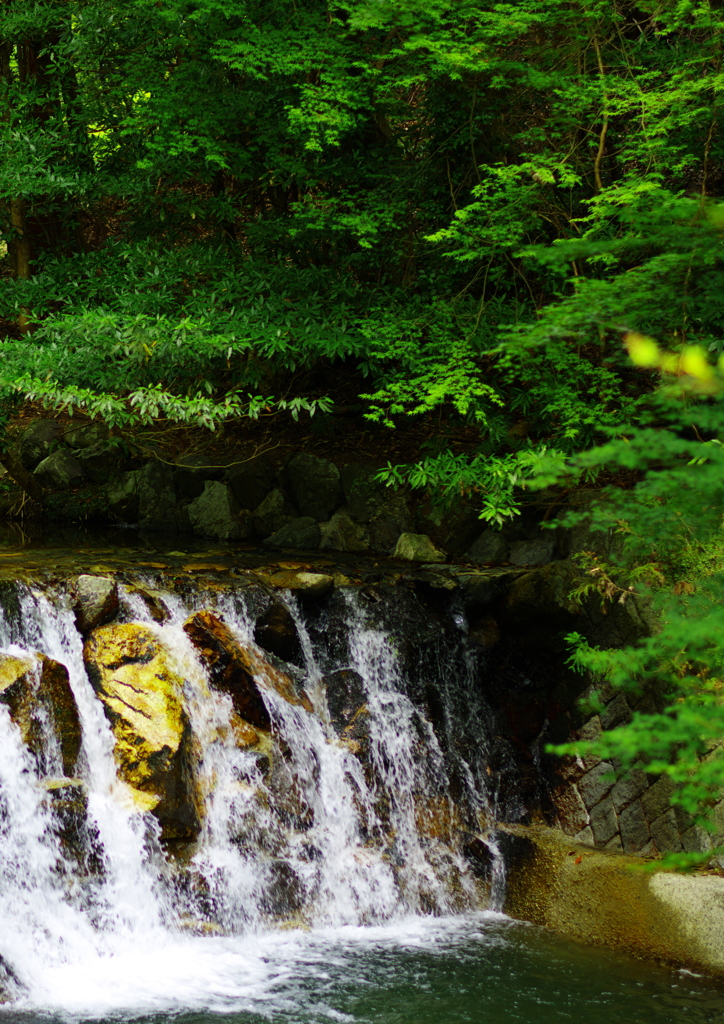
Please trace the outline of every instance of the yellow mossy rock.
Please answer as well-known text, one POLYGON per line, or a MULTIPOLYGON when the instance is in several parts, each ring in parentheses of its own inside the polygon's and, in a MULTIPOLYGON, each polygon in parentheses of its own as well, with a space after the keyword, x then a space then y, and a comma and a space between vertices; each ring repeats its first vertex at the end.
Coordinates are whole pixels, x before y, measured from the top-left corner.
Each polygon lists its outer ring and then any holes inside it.
POLYGON ((19 727, 23 740, 33 754, 41 774, 45 776, 73 776, 81 745, 81 729, 78 711, 65 666, 39 653, 32 653, 22 656, 0 653, 0 702, 7 706, 13 722, 19 727), (49 730, 54 735, 60 755, 58 764, 51 737, 44 734, 49 730))
POLYGON ((183 679, 172 668, 168 654, 151 628, 140 624, 130 623, 104 626, 91 633, 84 646, 84 658, 91 683, 102 702, 115 736, 115 754, 121 780, 138 793, 137 807, 151 809, 161 823, 163 839, 194 839, 200 828, 199 803, 190 763, 191 738, 189 724, 182 702, 183 679))

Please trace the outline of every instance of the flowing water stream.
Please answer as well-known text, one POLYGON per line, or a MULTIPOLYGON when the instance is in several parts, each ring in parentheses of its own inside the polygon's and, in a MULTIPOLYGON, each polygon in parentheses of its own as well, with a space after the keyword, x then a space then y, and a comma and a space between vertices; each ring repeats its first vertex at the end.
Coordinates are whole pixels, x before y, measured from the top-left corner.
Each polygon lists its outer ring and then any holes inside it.
POLYGON ((0 982, 9 1000, 0 1010, 0 1021, 102 1020, 276 1022, 406 1022, 549 1021, 711 1021, 723 1019, 724 996, 707 980, 645 966, 611 954, 576 948, 499 913, 505 879, 494 842, 489 843, 486 870, 477 870, 466 853, 466 837, 482 834, 495 818, 495 793, 485 765, 488 710, 474 685, 475 668, 462 639, 455 651, 439 648, 425 669, 442 698, 436 723, 416 695, 427 680, 410 678, 396 638, 378 612, 351 589, 343 595, 344 615, 334 622, 308 615, 289 595, 285 599, 300 638, 301 658, 292 673, 306 699, 291 703, 272 688, 263 689, 275 744, 268 757, 237 744, 231 697, 217 689, 182 624, 197 610, 212 608, 241 644, 254 648, 254 619, 246 591, 164 593, 165 621, 158 623, 134 586, 123 590, 121 617, 149 628, 183 682, 183 703, 193 739, 191 772, 204 811, 195 840, 172 849, 153 814, 139 810, 116 767, 113 730, 85 669, 83 643, 67 593, 19 586, 0 621, 0 650, 22 658, 38 652, 67 667, 83 733, 75 780, 62 780, 62 756, 52 722, 38 715, 43 755, 32 756, 7 708, 0 703, 0 982), (357 710, 341 733, 334 675, 355 689, 357 710), (60 811, 69 788, 83 798, 70 827, 60 811))

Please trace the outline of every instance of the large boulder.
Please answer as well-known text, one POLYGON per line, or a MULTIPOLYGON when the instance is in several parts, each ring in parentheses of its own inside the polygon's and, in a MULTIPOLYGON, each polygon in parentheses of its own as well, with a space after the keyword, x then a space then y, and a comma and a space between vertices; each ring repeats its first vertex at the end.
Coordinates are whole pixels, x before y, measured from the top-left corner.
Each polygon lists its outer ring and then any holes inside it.
POLYGON ((291 678, 269 662, 254 645, 243 646, 223 621, 211 612, 201 611, 189 618, 183 627, 207 668, 212 685, 232 698, 234 709, 241 719, 262 730, 270 730, 271 716, 264 698, 265 692, 274 691, 290 704, 300 705, 311 711, 311 704, 307 695, 299 691, 291 678))
POLYGON ((521 566, 537 566, 549 563, 553 556, 555 545, 555 539, 552 534, 547 533, 533 539, 515 541, 510 545, 509 560, 512 565, 521 566))
POLYGON ((180 457, 173 468, 173 480, 176 492, 179 498, 195 499, 203 493, 205 483, 210 480, 220 480, 223 474, 223 469, 213 465, 213 458, 199 454, 188 454, 180 457))
POLYGON ((119 607, 118 587, 114 580, 108 577, 83 574, 78 577, 73 588, 75 598, 74 607, 76 618, 76 623, 80 632, 85 634, 104 624, 114 617, 118 611, 119 607))
POLYGON ((91 684, 101 700, 115 736, 115 754, 120 777, 129 787, 140 809, 151 810, 160 822, 163 840, 195 839, 200 829, 199 805, 190 765, 190 726, 182 703, 183 679, 172 666, 168 654, 151 628, 136 623, 102 626, 90 635, 84 644, 84 659, 91 684))
POLYGON ((274 488, 275 470, 271 463, 261 455, 248 461, 229 466, 224 476, 236 499, 243 508, 256 509, 274 488))
POLYGON ((414 519, 404 493, 400 490, 388 489, 386 500, 384 504, 379 506, 369 522, 369 531, 371 550, 386 554, 392 554, 401 534, 415 531, 414 519))
POLYGON ((81 467, 85 476, 94 483, 106 483, 113 478, 122 460, 121 451, 112 441, 103 441, 93 445, 73 450, 73 456, 81 467))
POLYGON ((321 538, 321 532, 320 527, 316 520, 310 517, 302 517, 293 520, 264 540, 264 546, 280 549, 286 548, 304 550, 316 550, 319 546, 321 538))
POLYGON ((187 506, 186 511, 193 531, 196 535, 225 540, 241 540, 248 538, 249 528, 249 513, 240 507, 229 487, 220 481, 206 480, 202 493, 187 506))
POLYGON ((507 561, 509 552, 509 545, 507 539, 500 531, 487 528, 481 534, 464 555, 464 560, 476 564, 499 564, 507 561))
POLYGON ((151 530, 175 531, 175 514, 176 496, 174 487, 172 466, 155 459, 146 463, 139 472, 138 484, 139 502, 139 526, 151 530))
POLYGON ((262 540, 277 532, 289 523, 298 518, 298 513, 281 489, 277 488, 269 493, 255 509, 252 516, 252 524, 255 535, 262 540))
POLYGON ((119 518, 130 523, 137 522, 139 516, 140 500, 140 470, 132 470, 122 474, 108 485, 107 493, 108 505, 111 512, 119 518))
POLYGON ((108 440, 109 430, 107 424, 100 422, 91 422, 83 424, 73 425, 64 431, 63 442, 72 449, 81 449, 95 448, 108 440))
POLYGON ((303 452, 291 458, 286 467, 286 472, 292 496, 303 517, 310 517, 318 521, 326 521, 342 503, 344 498, 339 471, 331 461, 303 452))
POLYGON ((363 552, 369 550, 369 535, 367 530, 352 519, 346 510, 341 510, 333 515, 322 531, 320 546, 321 550, 332 550, 344 552, 363 552))
POLYGON ((60 429, 59 423, 52 419, 39 419, 30 423, 23 433, 20 444, 20 459, 25 468, 31 471, 35 469, 51 452, 58 440, 60 429))
POLYGON ((389 496, 385 485, 376 479, 378 470, 373 467, 356 464, 350 464, 343 467, 340 474, 345 500, 351 517, 358 522, 364 524, 369 523, 376 512, 382 507, 389 496))
POLYGON ((461 555, 472 543, 480 530, 479 512, 470 503, 459 497, 449 503, 444 504, 434 501, 429 497, 423 499, 415 509, 416 532, 429 536, 436 546, 456 556, 461 555))
POLYGON ((67 451, 59 449, 45 458, 35 467, 34 474, 42 486, 58 490, 65 490, 80 486, 85 480, 84 472, 80 462, 67 451))
POLYGON ((24 741, 34 756, 41 774, 47 776, 74 776, 81 747, 81 729, 78 711, 65 666, 39 653, 19 656, 4 653, 0 655, 0 701, 8 708, 11 718, 19 728, 24 741), (49 743, 48 729, 55 739, 49 743))

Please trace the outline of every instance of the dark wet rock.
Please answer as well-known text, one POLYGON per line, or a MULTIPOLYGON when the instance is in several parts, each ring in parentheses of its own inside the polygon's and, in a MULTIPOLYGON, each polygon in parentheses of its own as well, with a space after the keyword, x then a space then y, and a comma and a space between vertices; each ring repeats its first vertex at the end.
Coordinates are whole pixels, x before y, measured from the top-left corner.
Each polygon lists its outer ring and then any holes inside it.
POLYGON ((509 544, 504 535, 499 531, 489 528, 484 531, 465 553, 464 560, 476 564, 498 564, 508 561, 509 544))
POLYGON ((34 470, 51 452, 58 442, 60 427, 57 421, 52 419, 39 419, 30 423, 23 433, 20 444, 20 456, 23 466, 30 471, 34 470))
POLYGON ((26 993, 26 988, 20 980, 12 966, 6 958, 0 955, 0 1005, 14 1002, 26 993))
POLYGON ((171 466, 158 460, 153 460, 146 463, 139 472, 138 482, 139 504, 139 525, 144 529, 175 532, 176 526, 175 513, 176 497, 173 480, 173 471, 171 466))
POLYGON ((122 474, 108 485, 107 493, 109 510, 115 515, 126 522, 132 523, 137 522, 139 516, 140 498, 140 470, 131 470, 122 474))
POLYGON ((281 489, 277 488, 269 493, 255 509, 252 515, 252 523, 255 534, 259 539, 263 540, 280 530, 288 524, 298 518, 298 512, 281 489))
POLYGON ((333 515, 322 531, 320 550, 333 550, 343 552, 363 552, 369 550, 369 536, 367 530, 352 519, 347 511, 341 510, 333 515))
POLYGON ((363 679, 359 673, 351 669, 339 669, 324 676, 327 704, 330 715, 330 719, 336 731, 340 733, 348 727, 357 714, 365 705, 367 698, 363 679))
POLYGON ((555 545, 555 537, 549 533, 532 540, 522 540, 513 542, 510 546, 508 560, 512 565, 525 566, 537 566, 549 563, 553 556, 555 545))
POLYGON ((406 560, 426 563, 445 562, 445 554, 436 548, 430 538, 424 535, 411 533, 402 533, 398 539, 394 550, 393 557, 406 560))
POLYGON ((387 501, 376 510, 369 523, 370 546, 372 550, 391 555, 401 534, 407 532, 414 532, 414 518, 410 510, 406 497, 402 491, 388 491, 387 501))
POLYGON ((65 490, 80 486, 85 480, 83 469, 79 461, 68 452, 61 449, 50 454, 37 465, 34 471, 34 475, 43 486, 58 490, 65 490))
POLYGON ((73 776, 81 747, 81 729, 78 711, 65 666, 41 654, 13 655, 0 653, 0 701, 7 706, 11 717, 20 730, 23 740, 34 756, 41 774, 73 776), (54 764, 51 748, 44 733, 49 724, 60 752, 60 764, 54 764))
POLYGON ((91 422, 78 425, 72 425, 63 433, 63 442, 72 449, 83 449, 94 448, 106 441, 109 436, 109 430, 107 424, 100 422, 91 422))
POLYGON ((377 468, 361 465, 351 464, 343 467, 340 476, 345 499, 351 517, 356 521, 363 524, 369 523, 373 516, 385 503, 389 496, 386 486, 375 478, 378 472, 377 468))
POLYGON ((265 538, 263 542, 265 546, 280 549, 286 548, 304 550, 314 550, 318 548, 321 540, 321 532, 320 527, 316 520, 310 517, 301 517, 291 521, 271 535, 265 538))
POLYGON ((222 482, 207 480, 202 493, 187 506, 186 511, 193 531, 196 535, 225 540, 243 540, 249 536, 249 522, 250 512, 240 507, 230 488, 222 482))
POLYGON ((127 785, 139 809, 152 812, 160 822, 163 840, 195 839, 201 826, 200 802, 191 767, 191 732, 182 697, 184 681, 172 666, 168 653, 152 629, 137 622, 100 627, 91 634, 84 644, 84 659, 91 684, 101 700, 115 737, 114 752, 120 777, 127 785))
POLYGON ((213 465, 213 457, 199 454, 188 454, 180 457, 173 468, 173 482, 178 497, 193 499, 198 497, 203 493, 205 482, 209 480, 220 480, 223 474, 223 469, 213 465))
POLYGON ((459 499, 448 505, 433 502, 430 498, 425 498, 415 509, 416 532, 427 535, 437 547, 457 557, 470 547, 480 530, 480 520, 478 511, 466 501, 459 499))
POLYGON ((339 471, 331 461, 303 452, 292 457, 285 468, 292 496, 303 517, 310 517, 318 521, 326 521, 342 503, 344 498, 339 471))
POLYGON ((44 780, 43 787, 45 791, 44 801, 52 813, 56 832, 61 842, 64 853, 80 864, 84 862, 89 838, 88 819, 88 799, 86 784, 80 779, 62 777, 44 780))
POLYGON ((236 499, 243 508, 257 509, 274 487, 275 473, 273 465, 263 455, 245 462, 230 466, 226 471, 225 478, 236 499))
POLYGON ((111 480, 117 471, 122 459, 122 455, 117 445, 110 441, 104 441, 91 446, 74 450, 73 456, 81 467, 85 476, 94 483, 106 483, 111 480))
POLYGON ((263 696, 265 691, 272 690, 291 704, 301 705, 311 711, 311 705, 305 693, 299 693, 292 678, 277 668, 252 646, 242 646, 225 623, 211 612, 202 611, 189 618, 183 627, 207 667, 213 685, 221 691, 230 695, 236 712, 243 720, 260 729, 267 730, 271 727, 271 717, 263 696))
POLYGON ((119 607, 118 587, 115 581, 108 577, 89 575, 82 575, 77 578, 73 587, 75 597, 74 608, 78 628, 81 633, 85 634, 109 621, 117 614, 119 607))
POLYGON ((256 621, 254 632, 254 641, 265 650, 288 662, 303 665, 302 648, 294 619, 288 607, 281 601, 274 598, 267 609, 256 621))

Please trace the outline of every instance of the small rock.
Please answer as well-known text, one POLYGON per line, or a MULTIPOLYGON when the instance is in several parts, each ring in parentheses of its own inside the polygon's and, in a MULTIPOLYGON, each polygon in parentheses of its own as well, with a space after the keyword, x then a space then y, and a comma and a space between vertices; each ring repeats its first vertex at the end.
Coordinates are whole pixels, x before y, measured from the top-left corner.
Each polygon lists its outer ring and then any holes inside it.
POLYGON ((320 550, 332 550, 344 552, 361 552, 369 550, 369 537, 367 531, 360 525, 354 522, 348 513, 343 509, 334 514, 322 531, 320 550))
POLYGON ((512 565, 523 566, 537 566, 547 564, 552 560, 555 544, 554 536, 544 536, 531 540, 522 540, 513 542, 510 546, 508 560, 512 565))
POLYGON ((660 853, 675 852, 680 852, 683 848, 673 809, 669 809, 667 812, 652 822, 650 826, 651 835, 660 853))
POLYGON ((252 515, 252 523, 255 534, 259 539, 263 540, 280 530, 298 517, 297 511, 285 495, 282 490, 277 488, 271 491, 255 509, 252 515))
POLYGON ((464 560, 476 564, 499 564, 508 560, 509 545, 503 534, 488 527, 472 545, 464 555, 464 560))
POLYGON ((239 540, 248 538, 249 528, 249 513, 241 509, 229 487, 220 481, 206 480, 203 493, 189 504, 186 510, 194 533, 201 536, 227 540, 239 540))
POLYGON ((309 517, 319 521, 326 521, 343 502, 344 497, 338 469, 331 461, 303 452, 292 458, 287 465, 286 471, 292 496, 303 517, 309 517))
POLYGON ((352 721, 358 712, 366 704, 367 698, 363 677, 353 669, 339 669, 325 676, 324 681, 326 692, 326 699, 331 721, 337 732, 341 733, 352 721))
POLYGON ((619 830, 616 812, 610 797, 605 797, 602 801, 590 810, 590 825, 597 845, 606 845, 619 830))
POLYGON ((641 801, 637 800, 625 808, 618 817, 623 848, 626 853, 635 853, 642 850, 651 839, 648 825, 645 819, 641 801))
POLYGON ((119 600, 117 584, 114 580, 108 577, 88 575, 82 575, 77 578, 74 588, 76 598, 74 607, 76 618, 76 623, 80 632, 84 634, 106 623, 115 616, 119 608, 119 600))
POLYGON ((57 442, 60 428, 57 421, 50 419, 38 419, 29 424, 23 433, 20 445, 20 458, 23 465, 30 471, 34 470, 51 452, 53 445, 57 442))
POLYGON ((304 550, 314 550, 318 548, 321 538, 321 530, 316 520, 310 517, 301 517, 290 522, 264 540, 264 546, 276 548, 292 548, 304 550))
MULTIPOLYGON (((609 794, 614 786, 615 780, 613 763, 602 761, 595 765, 578 780, 578 789, 587 807, 591 807, 599 803, 605 796, 609 794)), ((619 810, 614 799, 614 809, 619 810)))
POLYGON ((35 467, 34 474, 42 485, 59 490, 64 490, 82 485, 85 478, 82 467, 78 461, 66 451, 58 450, 45 458, 35 467))
POLYGON ((394 558, 423 562, 445 562, 445 555, 435 547, 430 538, 425 535, 410 533, 403 533, 398 539, 393 555, 394 558))
POLYGON ((334 577, 325 574, 290 570, 286 570, 273 574, 267 581, 273 586, 290 590, 294 592, 301 592, 307 595, 318 597, 327 593, 334 587, 334 577))

